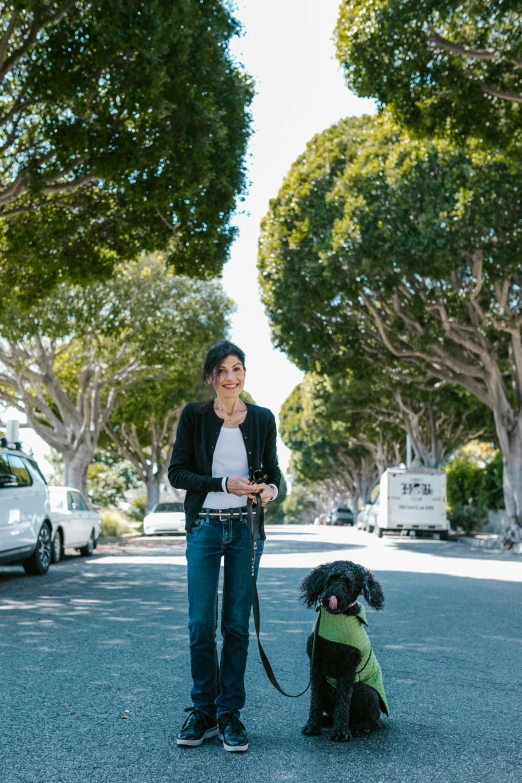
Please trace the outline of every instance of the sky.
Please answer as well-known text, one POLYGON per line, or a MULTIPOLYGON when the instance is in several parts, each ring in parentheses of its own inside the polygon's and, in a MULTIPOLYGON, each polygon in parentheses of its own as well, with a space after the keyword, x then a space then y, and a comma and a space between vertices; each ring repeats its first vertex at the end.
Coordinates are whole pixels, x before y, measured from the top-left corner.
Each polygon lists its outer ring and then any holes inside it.
MULTIPOLYGON (((255 79, 256 95, 252 107, 254 130, 248 157, 250 186, 242 215, 235 220, 240 231, 223 274, 224 288, 237 304, 237 312, 232 321, 232 339, 245 351, 247 359, 247 389, 258 404, 269 408, 277 415, 282 404, 303 375, 284 354, 272 348, 269 327, 259 295, 256 264, 260 221, 267 212, 270 198, 275 197, 292 163, 302 152, 312 136, 347 116, 374 113, 373 101, 358 98, 348 91, 337 63, 332 38, 339 5, 338 0, 245 0, 237 3, 237 15, 244 27, 244 35, 234 42, 233 51, 246 70, 255 79)), ((288 449, 280 442, 278 448, 281 465, 286 471, 289 455, 288 449)))
MULTIPOLYGON (((247 358, 247 389, 258 404, 269 408, 277 415, 282 404, 302 375, 286 356, 272 347, 269 326, 259 295, 256 264, 260 221, 267 212, 270 198, 276 196, 286 174, 311 137, 344 117, 373 112, 373 102, 358 98, 347 90, 336 61, 332 36, 340 0, 237 0, 236 15, 243 24, 245 34, 233 41, 232 51, 255 81, 256 95, 252 107, 254 131, 247 157, 249 187, 247 196, 235 221, 240 232, 223 272, 223 287, 238 306, 232 321, 231 338, 245 351, 247 358)), ((44 457, 49 448, 31 431, 23 429, 21 435, 24 449, 30 448, 44 469, 48 467, 44 457)), ((287 470, 289 450, 279 441, 278 451, 282 468, 287 470)))

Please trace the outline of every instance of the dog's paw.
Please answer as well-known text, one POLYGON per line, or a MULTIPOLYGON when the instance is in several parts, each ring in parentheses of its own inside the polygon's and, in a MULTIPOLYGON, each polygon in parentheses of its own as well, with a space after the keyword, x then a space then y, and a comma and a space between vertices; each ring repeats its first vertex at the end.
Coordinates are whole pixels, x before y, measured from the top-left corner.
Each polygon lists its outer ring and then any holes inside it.
POLYGON ((302 728, 302 733, 307 736, 316 736, 320 735, 321 729, 317 726, 313 724, 307 723, 302 728))
POLYGON ((353 737, 361 737, 370 734, 373 730, 372 726, 366 723, 355 724, 355 725, 351 726, 351 732, 353 737))
POLYGON ((348 729, 347 731, 341 730, 335 730, 331 735, 331 740, 337 742, 349 742, 352 738, 352 734, 348 729))

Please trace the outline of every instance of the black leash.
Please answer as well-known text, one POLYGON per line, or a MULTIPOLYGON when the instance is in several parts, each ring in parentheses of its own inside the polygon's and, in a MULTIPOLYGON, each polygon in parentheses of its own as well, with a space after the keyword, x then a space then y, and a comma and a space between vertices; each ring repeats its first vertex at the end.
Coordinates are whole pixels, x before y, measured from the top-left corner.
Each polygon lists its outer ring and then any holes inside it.
POLYGON ((248 498, 247 505, 247 512, 248 520, 252 536, 252 572, 253 594, 253 610, 254 622, 260 656, 266 673, 270 682, 282 695, 292 698, 297 698, 305 694, 310 687, 312 679, 312 673, 316 642, 319 630, 320 614, 317 620, 314 632, 311 661, 311 671, 309 683, 303 691, 297 694, 287 694, 279 684, 275 676, 271 665, 260 640, 260 611, 255 567, 257 552, 257 541, 260 527, 262 508, 261 500, 259 497, 255 509, 255 515, 253 512, 253 501, 248 498))

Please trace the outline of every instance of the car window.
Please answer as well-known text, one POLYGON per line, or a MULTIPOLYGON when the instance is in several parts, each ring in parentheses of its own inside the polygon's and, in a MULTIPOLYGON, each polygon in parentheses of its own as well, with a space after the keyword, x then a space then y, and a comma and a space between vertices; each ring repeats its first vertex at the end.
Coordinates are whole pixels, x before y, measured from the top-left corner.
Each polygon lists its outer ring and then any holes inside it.
POLYGON ((51 489, 50 489, 50 501, 51 509, 57 511, 65 511, 65 493, 51 489))
POLYGON ((8 458, 4 455, 0 455, 0 474, 8 475, 12 473, 11 472, 7 459, 8 458))
POLYGON ((27 459, 23 461, 28 464, 29 470, 31 474, 36 480, 41 482, 47 485, 47 483, 36 461, 32 459, 27 459))
POLYGON ((18 485, 14 481, 13 477, 13 473, 8 462, 6 455, 0 455, 0 476, 10 476, 11 480, 4 479, 0 484, 0 490, 6 488, 11 488, 18 485))
POLYGON ((171 502, 169 503, 160 503, 154 508, 153 513, 179 513, 184 511, 184 507, 183 503, 179 502, 171 502))
POLYGON ((17 477, 17 483, 19 487, 25 486, 29 486, 33 483, 31 477, 22 459, 18 456, 12 455, 8 455, 8 460, 10 467, 10 472, 17 477))
POLYGON ((86 503, 82 495, 78 492, 74 492, 73 494, 74 498, 74 502, 76 502, 78 506, 78 510, 87 511, 89 511, 89 508, 86 503))

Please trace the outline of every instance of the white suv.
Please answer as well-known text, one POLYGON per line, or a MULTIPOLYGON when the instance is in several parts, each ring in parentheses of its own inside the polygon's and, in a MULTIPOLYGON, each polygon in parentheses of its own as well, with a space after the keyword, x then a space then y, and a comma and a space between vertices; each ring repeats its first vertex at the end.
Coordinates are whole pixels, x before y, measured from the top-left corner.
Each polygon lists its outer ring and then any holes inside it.
POLYGON ((9 447, 3 437, 0 441, 0 564, 22 564, 27 574, 36 575, 44 575, 48 570, 51 560, 51 547, 52 529, 48 489, 44 478, 35 461, 23 453, 17 443, 15 448, 9 447))

